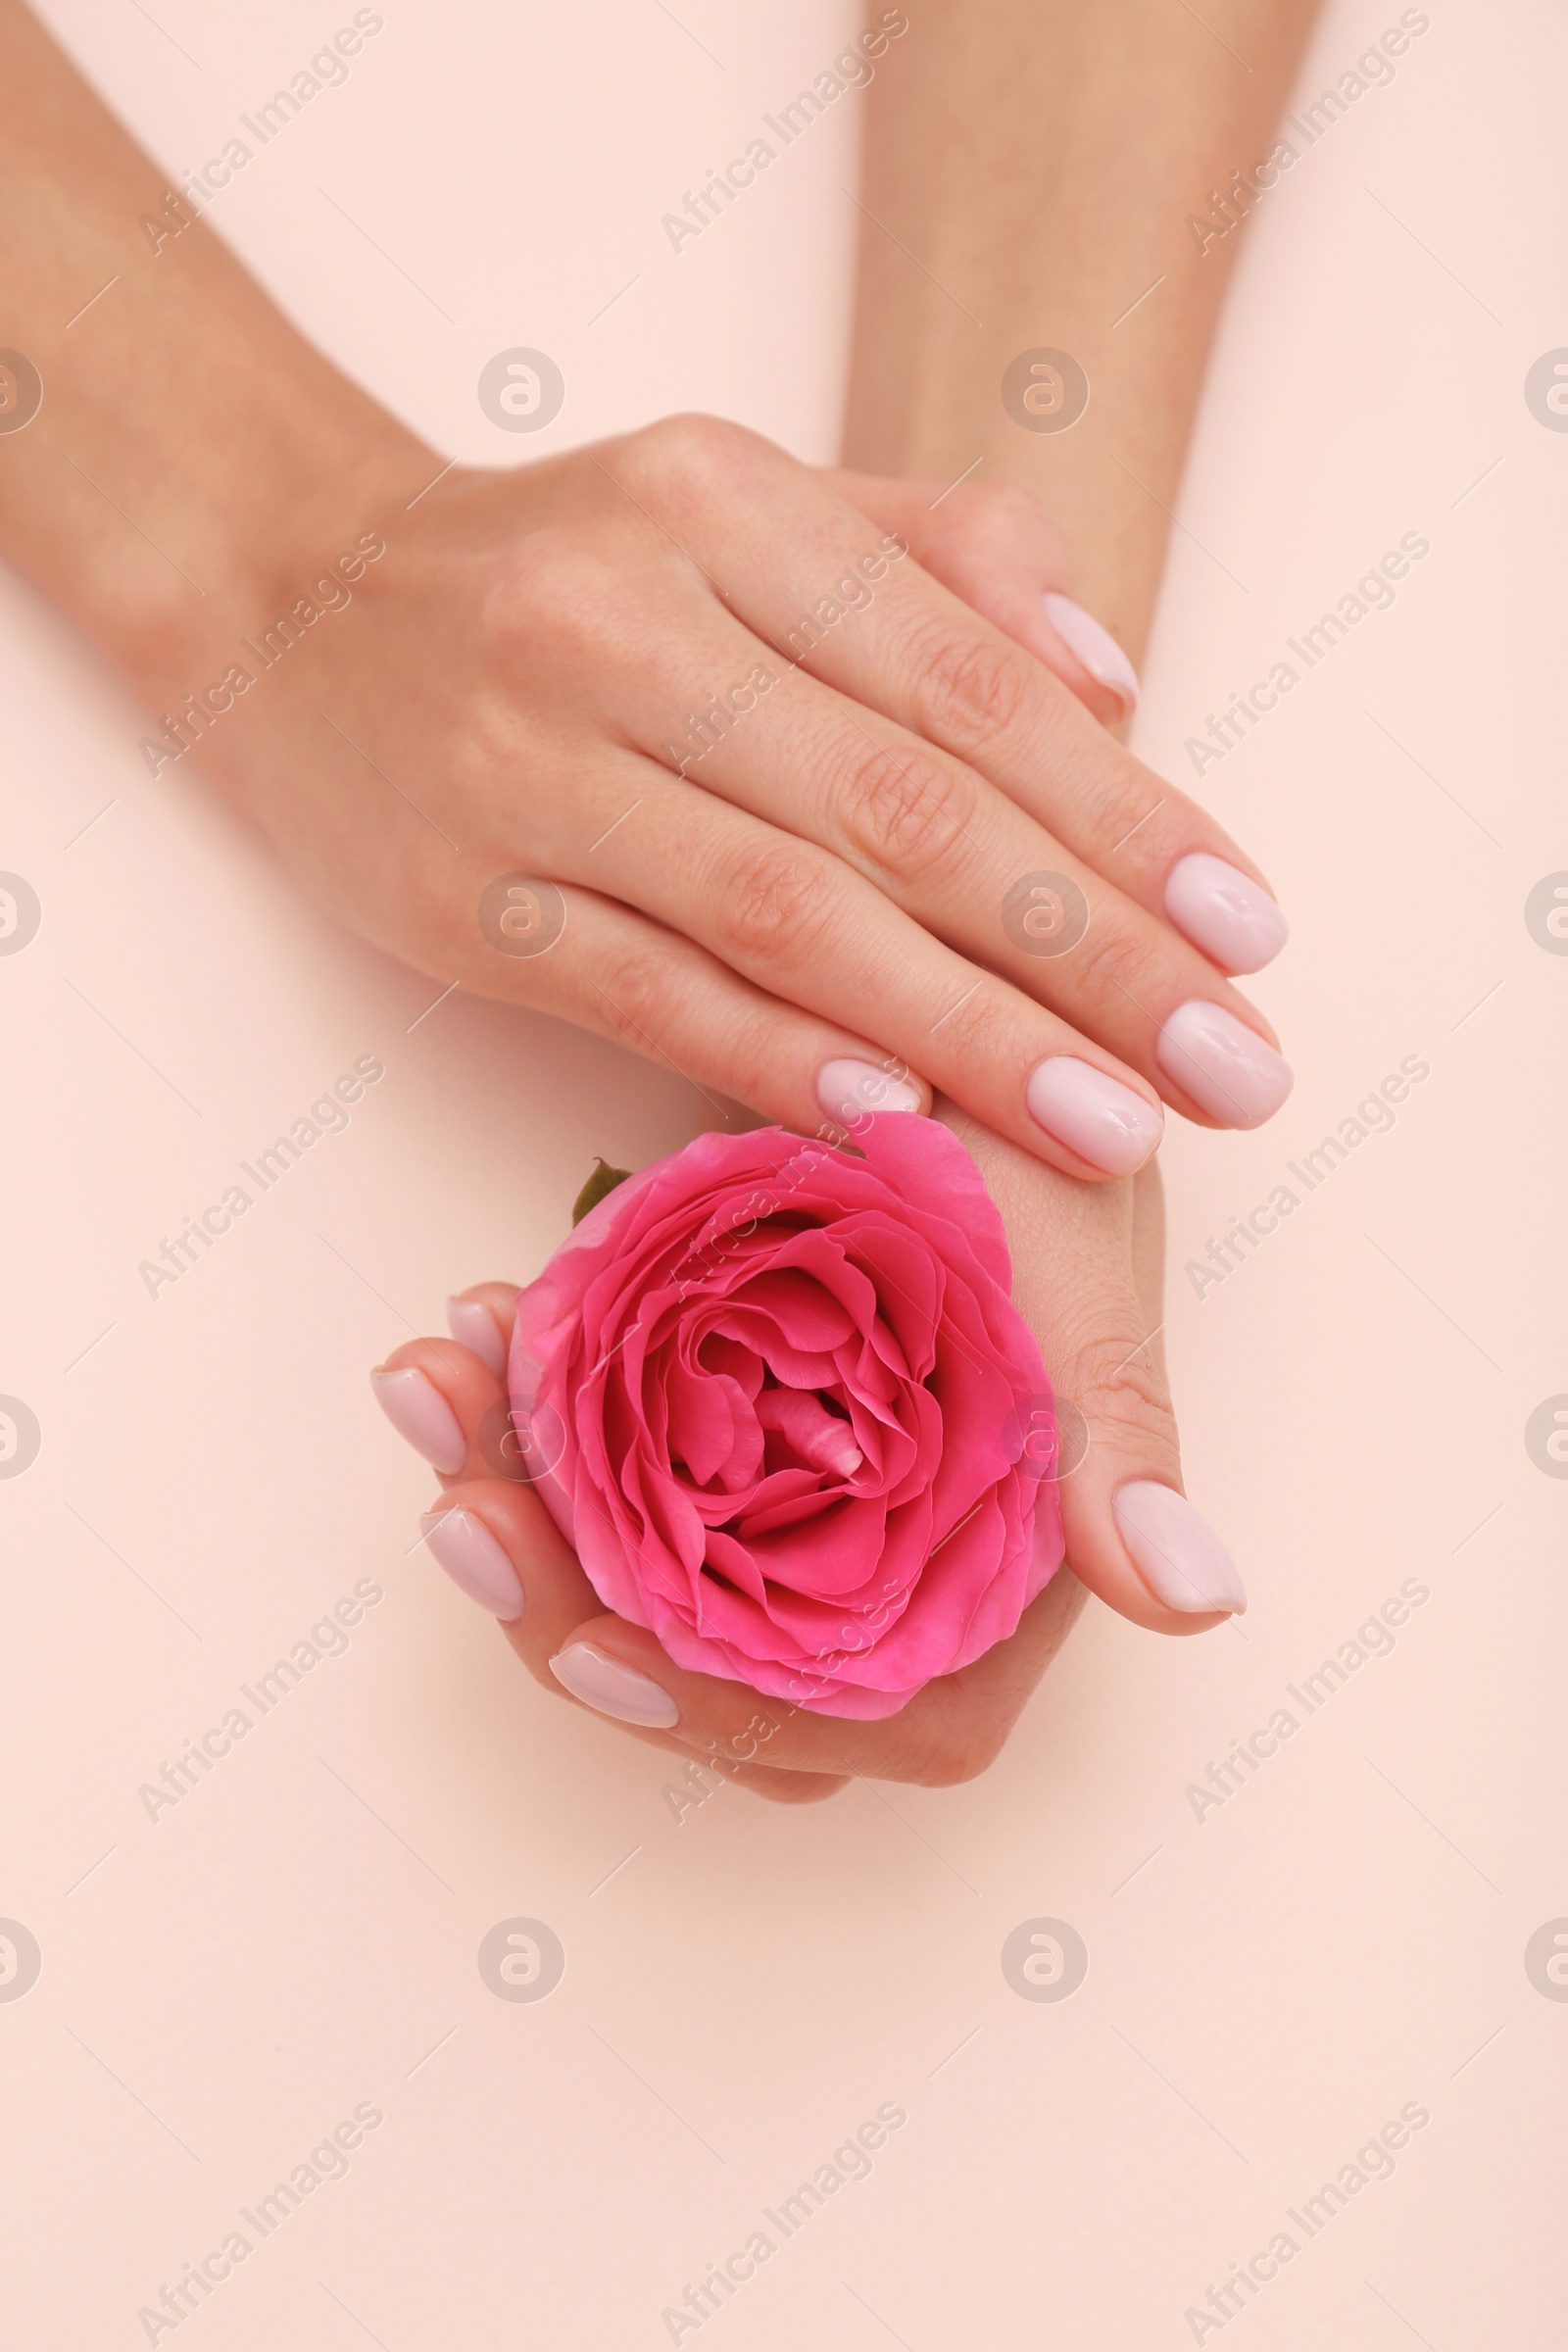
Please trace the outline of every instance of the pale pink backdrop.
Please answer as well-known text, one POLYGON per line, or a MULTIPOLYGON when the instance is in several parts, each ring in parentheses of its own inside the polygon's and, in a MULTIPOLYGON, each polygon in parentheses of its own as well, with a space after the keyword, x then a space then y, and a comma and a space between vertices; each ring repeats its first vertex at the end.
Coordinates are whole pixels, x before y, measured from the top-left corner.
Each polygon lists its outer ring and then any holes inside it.
MULTIPOLYGON (((1236 1548, 1254 1597, 1246 1623, 1197 1642, 1161 1643, 1093 1606, 992 1774, 946 1793, 858 1786, 824 1810, 770 1810, 730 1789, 676 1818, 665 1761, 549 1701, 413 1544, 432 1484, 373 1410, 364 1372, 464 1282, 540 1267, 595 1152, 635 1165, 695 1132, 705 1107, 690 1088, 566 1030, 436 991, 315 913, 189 773, 147 778, 136 711, 22 587, 0 584, 0 863, 38 891, 41 932, 1 969, 7 1110, 0 1387, 38 1414, 42 1454, 0 1494, 5 1833, 0 1910, 38 1938, 43 1974, 0 2018, 6 2340, 74 2352, 148 2341, 137 2316, 363 2104, 384 2120, 176 2332, 228 2352, 668 2343, 662 2313, 886 2103, 907 2120, 701 2331, 732 2348, 1176 2347, 1199 2336, 1185 2313, 1284 2229, 1301 2249, 1215 2336, 1279 2352, 1558 2343, 1566 2003, 1526 1976, 1527 1939, 1568 1909, 1562 1820, 1565 1486, 1530 1459, 1526 1419, 1568 1384, 1562 1236, 1564 960, 1526 930, 1526 895, 1568 862, 1560 709, 1565 437, 1526 408, 1526 370, 1568 337, 1558 12, 1452 8, 1261 207, 1228 318, 1183 501, 1138 746, 1191 790, 1186 740, 1408 531, 1431 543, 1405 582, 1199 788, 1272 873, 1297 926, 1288 956, 1255 985, 1299 1072, 1294 1101, 1257 1135, 1172 1137, 1170 1334, 1192 1494, 1236 1548), (385 1064, 352 1118, 156 1303, 137 1265, 362 1054, 385 1064), (137 1791, 364 1579, 382 1591, 348 1639, 188 1794, 151 1819, 137 1791), (1246 1264, 1200 1299, 1183 1270, 1409 1055, 1430 1073, 1246 1264), (503 2002, 479 1977, 480 1937, 517 1916, 549 1924, 567 1963, 546 2001, 503 2002), (1016 1926, 1046 1916, 1084 1937, 1088 1980, 1061 2004, 1019 1999, 999 1958, 1016 1926), (1289 2218, 1407 2105, 1431 2121, 1312 2238, 1289 2218), (1428 1597, 1312 1716, 1288 1696, 1410 1579, 1428 1597), (1220 1805, 1188 1791, 1282 1705, 1300 1728, 1220 1805)), ((847 97, 720 225, 676 259, 659 218, 824 63, 858 20, 831 7, 718 0, 576 11, 389 0, 382 33, 214 207, 214 218, 310 333, 451 455, 504 463, 690 405, 728 413, 826 460, 843 392, 857 98, 847 97), (488 424, 473 385, 494 351, 520 343, 559 360, 568 402, 535 450, 488 424)), ((199 162, 353 13, 59 0, 50 19, 171 170, 199 162)), ((1302 88, 1334 80, 1398 11, 1332 0, 1302 88)))

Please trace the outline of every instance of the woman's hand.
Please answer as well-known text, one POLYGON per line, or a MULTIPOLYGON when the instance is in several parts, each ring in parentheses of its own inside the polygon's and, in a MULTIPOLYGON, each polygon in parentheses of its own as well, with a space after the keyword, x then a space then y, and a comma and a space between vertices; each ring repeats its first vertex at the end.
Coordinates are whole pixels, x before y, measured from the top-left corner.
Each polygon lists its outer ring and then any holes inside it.
POLYGON ((393 1424, 440 1473, 444 1492, 423 1521, 428 1548, 464 1590, 499 1618, 515 1652, 544 1689, 616 1718, 640 1737, 787 1802, 828 1795, 853 1775, 942 1785, 974 1777, 993 1760, 1090 1591, 1136 1624, 1166 1634, 1204 1631, 1247 1605, 1239 1575, 1218 1540, 1180 1494, 1178 1449, 1158 1339, 1162 1221, 1156 1170, 1092 1189, 1066 1181, 944 1105, 943 1113, 976 1160, 1004 1215, 1014 1259, 1016 1301, 1034 1326, 1057 1396, 1066 1472, 1059 1486, 1068 1560, 1024 1614, 1016 1632, 970 1667, 932 1682, 896 1716, 867 1724, 791 1708, 736 1683, 679 1670, 651 1634, 608 1612, 509 1450, 504 1366, 516 1291, 502 1283, 478 1285, 448 1307, 455 1340, 418 1340, 398 1348, 372 1380, 393 1424))
POLYGON ((1276 1108, 1290 1081, 1262 1020, 1220 974, 1265 960, 1285 935, 1278 909, 1211 820, 1111 740, 1084 704, 1122 709, 1061 640, 1060 549, 1022 493, 955 491, 818 476, 753 432, 710 418, 681 418, 510 473, 449 474, 407 514, 389 497, 375 519, 386 552, 343 581, 331 567, 287 562, 234 655, 254 675, 197 749, 335 911, 440 980, 555 1012, 639 1049, 774 1120, 807 1129, 869 1102, 923 1109, 936 1087, 990 1129, 1080 1178, 1130 1173, 1157 1146, 1163 1100, 1204 1123, 1250 1126, 1276 1108), (938 570, 992 604, 999 627, 938 580, 938 570))
POLYGON ((159 720, 145 747, 155 775, 187 759, 225 787, 334 911, 441 981, 551 1010, 627 1043, 797 1128, 878 1103, 924 1107, 934 1086, 1020 1147, 1082 1178, 1130 1173, 1158 1143, 1162 1101, 1205 1123, 1250 1126, 1276 1108, 1290 1082, 1264 1022, 1222 975, 1257 967, 1283 941, 1283 918, 1249 864, 1207 817, 1134 760, 1099 724, 1127 708, 1133 680, 1113 646, 1068 599, 1055 536, 1021 491, 818 474, 741 426, 689 416, 506 472, 454 470, 304 342, 200 220, 167 216, 164 183, 26 12, 0 1, 0 226, 8 253, 7 332, 46 392, 0 466, 0 545, 113 657, 159 720))

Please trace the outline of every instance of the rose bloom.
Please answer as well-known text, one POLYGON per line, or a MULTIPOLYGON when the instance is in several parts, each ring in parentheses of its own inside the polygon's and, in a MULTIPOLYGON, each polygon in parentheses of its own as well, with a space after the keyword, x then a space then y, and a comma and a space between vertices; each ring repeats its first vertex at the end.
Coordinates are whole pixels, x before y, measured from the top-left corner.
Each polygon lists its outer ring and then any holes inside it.
POLYGON ((1000 1216, 964 1148, 939 1123, 911 1113, 861 1119, 851 1152, 771 1129, 702 1137, 611 1191, 519 1299, 509 1374, 514 1419, 540 1494, 608 1608, 652 1632, 676 1663, 823 1713, 868 1719, 891 1715, 931 1679, 970 1663, 1012 1630, 1063 1557, 1050 1385, 1033 1335, 1010 1300, 1011 1265, 1000 1216))

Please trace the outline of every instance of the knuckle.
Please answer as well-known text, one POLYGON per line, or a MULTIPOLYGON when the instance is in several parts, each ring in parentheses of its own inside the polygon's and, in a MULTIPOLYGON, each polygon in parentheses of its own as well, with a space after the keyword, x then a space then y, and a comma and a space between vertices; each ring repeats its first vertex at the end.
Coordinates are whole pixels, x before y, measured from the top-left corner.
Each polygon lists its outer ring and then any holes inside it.
POLYGON ((996 740, 1015 723, 1031 684, 1029 660, 1017 646, 993 632, 946 622, 911 648, 911 666, 917 682, 914 695, 918 731, 967 754, 996 740))
POLYGON ((622 462, 616 468, 657 499, 668 498, 680 504, 708 499, 717 492, 736 467, 745 464, 755 451, 757 436, 729 420, 691 411, 662 417, 628 436, 620 446, 622 462))
POLYGON ((677 1026, 680 998, 668 954, 658 948, 637 946, 620 950, 608 962, 593 993, 603 1017, 603 1025, 616 1041, 645 1055, 650 1046, 661 1051, 677 1026))
POLYGON ((1138 923, 1128 920, 1120 910, 1106 910, 1102 899, 1098 906, 1091 898, 1091 916, 1083 936, 1061 960, 1077 996, 1119 1013, 1140 1009, 1158 988, 1160 948, 1152 929, 1147 937, 1138 923))
POLYGON ((843 808, 847 832, 858 850, 886 871, 907 880, 917 880, 947 861, 975 816, 973 786, 957 769, 921 754, 873 745, 852 755, 843 788, 843 808))
POLYGON ((801 1032, 792 1012, 781 1017, 777 1007, 766 1004, 753 1012, 740 1007, 740 1016, 725 1030, 722 1043, 722 1065, 715 1072, 716 1083, 732 1098, 752 1107, 764 1110, 787 1100, 794 1091, 792 1079, 806 1057, 800 1042, 801 1032))
POLYGON ((836 893, 827 864, 796 845, 770 843, 759 849, 749 847, 732 862, 718 890, 719 923, 726 950, 744 963, 788 964, 802 960, 823 940, 836 893))
POLYGON ((1016 554, 1026 547, 1033 552, 1060 553, 1061 534, 1033 494, 1016 484, 969 482, 950 495, 955 523, 968 536, 998 550, 1016 554))
POLYGON ((1086 745, 1078 731, 1085 712, 1070 689, 1052 675, 1042 718, 1041 740, 1069 790, 1074 793, 1093 826, 1095 839, 1105 846, 1126 844, 1129 861, 1151 857, 1159 864, 1169 852, 1160 849, 1167 827, 1172 796, 1144 766, 1097 729, 1086 745))
POLYGON ((1098 1336, 1079 1350, 1072 1366, 1070 1400, 1084 1416, 1096 1440, 1115 1445, 1130 1441, 1145 1453, 1152 1446, 1175 1461, 1176 1432, 1169 1391, 1153 1352, 1136 1330, 1116 1337, 1098 1336))

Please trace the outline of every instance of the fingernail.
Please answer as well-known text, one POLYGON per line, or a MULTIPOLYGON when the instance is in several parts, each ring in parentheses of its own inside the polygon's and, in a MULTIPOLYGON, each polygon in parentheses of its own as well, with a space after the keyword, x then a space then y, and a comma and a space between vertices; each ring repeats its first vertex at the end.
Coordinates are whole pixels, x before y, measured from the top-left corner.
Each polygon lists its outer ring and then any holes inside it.
POLYGON ((419 1524, 429 1552, 452 1580, 465 1592, 499 1619, 513 1622, 523 1614, 524 1596, 517 1574, 502 1545, 481 1519, 465 1509, 422 1514, 419 1524))
POLYGON ((1235 1562, 1211 1527, 1182 1494, 1157 1481, 1144 1480, 1125 1483, 1113 1496, 1112 1510, 1129 1553, 1155 1597, 1182 1613, 1245 1613, 1248 1604, 1246 1591, 1235 1562))
POLYGON ((1272 1048, 1228 1010, 1208 1001, 1191 1001, 1169 1015, 1154 1048, 1160 1068, 1221 1125, 1249 1129, 1267 1119, 1287 1098, 1295 1081, 1290 1067, 1272 1048))
POLYGON ((1250 974, 1262 968, 1281 951, 1289 936, 1289 925, 1277 903, 1248 876, 1224 860, 1205 853, 1193 853, 1180 859, 1169 872, 1164 895, 1164 909, 1172 924, 1230 973, 1250 974))
POLYGON ((1140 696, 1139 678, 1123 649, 1104 627, 1077 602, 1056 592, 1047 592, 1042 599, 1051 622, 1082 663, 1098 681, 1123 697, 1126 716, 1136 710, 1140 696))
POLYGON ((507 1357, 507 1343, 497 1319, 488 1306, 479 1301, 453 1298, 447 1300, 446 1312, 449 1329, 454 1339, 479 1356, 490 1371, 499 1377, 505 1372, 507 1357))
POLYGON ((587 1643, 573 1643, 550 1660, 551 1670, 563 1687, 589 1706, 610 1717, 650 1728, 672 1728, 678 1720, 679 1710, 671 1697, 658 1684, 587 1643))
POLYGON ((819 1070, 816 1080, 817 1101, 827 1116, 847 1124, 864 1114, 878 1111, 918 1112, 923 1100, 918 1089, 906 1079, 897 1078, 884 1069, 859 1059, 846 1057, 830 1060, 819 1070))
POLYGON ((1164 1121, 1160 1109, 1106 1073, 1071 1055, 1054 1055, 1037 1064, 1026 1083, 1025 1100, 1032 1118, 1048 1133, 1095 1166, 1111 1175, 1127 1175, 1144 1165, 1160 1143, 1164 1121))
POLYGON ((415 1366, 392 1371, 374 1370, 370 1376, 372 1392, 392 1425, 418 1453, 441 1474, 452 1475, 462 1468, 467 1452, 462 1430, 449 1404, 423 1372, 415 1366))

